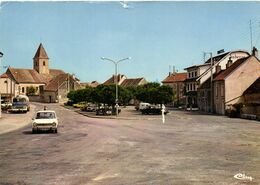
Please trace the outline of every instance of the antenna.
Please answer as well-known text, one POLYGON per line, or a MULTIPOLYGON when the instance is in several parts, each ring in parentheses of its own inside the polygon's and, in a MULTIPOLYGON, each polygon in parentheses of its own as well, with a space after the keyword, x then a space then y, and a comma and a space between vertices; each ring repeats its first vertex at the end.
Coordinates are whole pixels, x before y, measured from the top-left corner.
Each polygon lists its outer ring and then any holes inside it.
POLYGON ((250 19, 250 33, 251 47, 251 52, 253 48, 252 43, 252 21, 250 19))

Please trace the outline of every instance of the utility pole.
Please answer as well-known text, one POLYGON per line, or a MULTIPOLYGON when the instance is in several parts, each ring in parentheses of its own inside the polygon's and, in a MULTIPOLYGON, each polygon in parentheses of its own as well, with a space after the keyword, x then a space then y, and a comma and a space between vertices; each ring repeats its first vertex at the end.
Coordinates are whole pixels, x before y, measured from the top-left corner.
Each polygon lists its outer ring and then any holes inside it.
POLYGON ((250 19, 250 33, 251 47, 251 52, 253 48, 252 39, 252 21, 250 19))
POLYGON ((205 61, 206 54, 210 54, 210 66, 211 64, 210 69, 210 89, 211 93, 210 102, 210 112, 213 113, 214 106, 213 103, 214 103, 213 101, 214 95, 213 80, 213 63, 212 52, 204 52, 204 63, 205 61))

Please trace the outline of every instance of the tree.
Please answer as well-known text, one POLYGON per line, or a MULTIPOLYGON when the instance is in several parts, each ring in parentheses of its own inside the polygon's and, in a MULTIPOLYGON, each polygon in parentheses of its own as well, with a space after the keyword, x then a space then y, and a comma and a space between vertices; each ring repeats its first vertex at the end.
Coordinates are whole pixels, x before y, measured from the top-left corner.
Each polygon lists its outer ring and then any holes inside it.
POLYGON ((35 95, 36 93, 36 88, 32 86, 28 87, 27 87, 26 91, 26 95, 31 96, 35 95))
POLYGON ((145 102, 153 104, 166 104, 172 101, 173 99, 173 95, 174 95, 171 88, 168 86, 162 85, 162 86, 158 83, 149 83, 147 84, 146 84, 137 88, 136 97, 139 101, 145 102))

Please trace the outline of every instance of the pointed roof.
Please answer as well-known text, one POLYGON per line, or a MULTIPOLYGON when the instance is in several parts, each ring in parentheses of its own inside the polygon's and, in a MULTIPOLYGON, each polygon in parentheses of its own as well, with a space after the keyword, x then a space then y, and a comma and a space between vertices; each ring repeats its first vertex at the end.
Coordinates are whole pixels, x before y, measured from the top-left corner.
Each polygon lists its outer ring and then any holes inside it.
POLYGON ((42 75, 41 75, 36 71, 32 69, 27 69, 13 68, 9 67, 6 72, 8 76, 10 75, 16 82, 21 83, 32 83, 36 84, 39 83, 47 83, 48 81, 46 77, 42 75))
POLYGON ((187 73, 185 72, 183 73, 174 73, 166 77, 162 82, 163 83, 169 83, 178 82, 182 82, 186 80, 187 78, 187 73))
POLYGON ((142 85, 142 81, 144 85, 146 83, 148 82, 143 78, 133 78, 131 79, 125 79, 121 84, 122 87, 137 87, 138 85, 142 85))
POLYGON ((41 42, 36 53, 33 59, 38 58, 49 59, 47 54, 42 44, 41 42))
POLYGON ((225 70, 219 73, 214 80, 214 81, 221 80, 225 80, 226 77, 234 71, 242 64, 247 61, 250 57, 250 56, 248 57, 240 58, 229 67, 225 70))

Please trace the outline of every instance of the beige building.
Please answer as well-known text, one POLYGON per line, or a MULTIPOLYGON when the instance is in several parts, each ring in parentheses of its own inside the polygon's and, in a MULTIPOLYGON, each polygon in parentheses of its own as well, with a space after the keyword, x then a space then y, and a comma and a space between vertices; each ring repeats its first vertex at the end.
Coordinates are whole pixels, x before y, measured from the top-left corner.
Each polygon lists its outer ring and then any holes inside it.
POLYGON ((186 101, 185 92, 185 81, 187 78, 187 74, 186 72, 182 73, 178 73, 174 72, 172 73, 171 73, 162 81, 163 85, 166 85, 171 87, 175 96, 173 103, 174 107, 175 106, 185 105, 186 101))
POLYGON ((233 63, 229 63, 226 70, 222 71, 215 77, 213 82, 214 94, 213 93, 214 101, 214 109, 217 114, 225 114, 225 110, 230 109, 234 105, 243 102, 243 95, 244 91, 250 87, 260 76, 260 63, 259 59, 254 56, 250 56, 248 57, 242 58, 233 63))
POLYGON ((217 74, 221 71, 225 70, 229 64, 227 64, 231 61, 232 63, 241 58, 248 57, 250 54, 248 52, 241 50, 234 50, 236 51, 232 51, 219 54, 209 59, 204 63, 208 65, 208 68, 202 73, 198 76, 196 80, 197 84, 196 94, 198 107, 201 111, 210 112, 214 112, 213 98, 213 94, 211 93, 213 88, 213 83, 211 79, 211 74, 213 79, 214 78, 215 78, 217 74))

